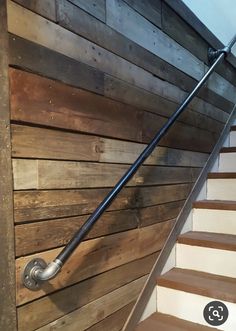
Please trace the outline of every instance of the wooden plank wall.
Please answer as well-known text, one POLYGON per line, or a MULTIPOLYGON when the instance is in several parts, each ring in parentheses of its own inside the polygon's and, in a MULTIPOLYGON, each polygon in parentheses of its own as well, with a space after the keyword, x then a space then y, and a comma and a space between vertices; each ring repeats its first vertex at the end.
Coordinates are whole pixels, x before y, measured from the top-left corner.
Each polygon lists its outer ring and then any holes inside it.
POLYGON ((47 262, 52 260, 143 149, 207 69, 206 55, 208 44, 172 10, 163 1, 101 0, 50 0, 33 1, 17 0, 8 2, 8 23, 10 54, 10 66, 11 124, 14 195, 16 277, 16 290, 18 331, 49 330, 59 330, 120 331, 168 235, 181 208, 216 141, 232 109, 236 99, 235 88, 236 84, 235 67, 225 62, 195 99, 161 143, 161 147, 154 152, 98 222, 69 260, 58 277, 43 286, 41 290, 32 292, 23 287, 21 278, 24 265, 35 256, 44 258, 47 262))

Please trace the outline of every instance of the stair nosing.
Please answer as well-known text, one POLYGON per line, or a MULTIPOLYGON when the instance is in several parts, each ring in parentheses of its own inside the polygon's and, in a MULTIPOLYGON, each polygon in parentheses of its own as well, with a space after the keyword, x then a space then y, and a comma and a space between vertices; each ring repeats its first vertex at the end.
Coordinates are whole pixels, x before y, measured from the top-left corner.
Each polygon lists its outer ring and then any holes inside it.
POLYGON ((206 209, 223 210, 232 210, 232 211, 236 210, 236 201, 232 200, 198 200, 200 201, 195 201, 192 205, 194 209, 206 209))

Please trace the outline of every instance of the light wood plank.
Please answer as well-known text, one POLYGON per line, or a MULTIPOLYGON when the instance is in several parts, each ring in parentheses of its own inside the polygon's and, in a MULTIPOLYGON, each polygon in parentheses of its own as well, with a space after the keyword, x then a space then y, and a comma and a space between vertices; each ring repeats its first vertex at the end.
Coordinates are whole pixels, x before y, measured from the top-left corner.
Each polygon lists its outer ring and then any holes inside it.
MULTIPOLYGON (((73 188, 106 187, 113 187, 116 183, 129 168, 128 165, 99 163, 63 161, 37 160, 17 159, 13 159, 13 166, 14 190, 32 189, 54 189, 73 188)), ((201 169, 200 168, 180 167, 146 166, 142 166, 129 182, 128 181, 127 186, 152 185, 182 183, 186 183, 195 181, 201 169)))
POLYGON ((108 316, 122 308, 123 306, 128 304, 135 300, 138 296, 148 276, 144 276, 139 279, 132 282, 92 302, 85 306, 66 315, 42 328, 38 329, 39 331, 56 330, 71 331, 84 330, 97 323, 108 316))
MULTIPOLYGON (((16 223, 25 222, 62 217, 76 216, 91 213, 94 209, 102 200, 108 192, 108 189, 82 189, 80 190, 60 190, 38 191, 18 191, 14 192, 14 214, 16 223)), ((193 183, 186 184, 166 185, 148 187, 128 188, 124 188, 109 207, 108 210, 117 210, 144 207, 174 201, 182 200, 187 197, 192 187, 193 183)))
POLYGON ((136 229, 83 242, 72 255, 60 273, 56 278, 45 284, 41 290, 33 292, 25 288, 22 283, 22 273, 25 266, 32 258, 37 257, 43 258, 48 262, 54 259, 61 249, 55 249, 45 252, 20 258, 16 260, 17 285, 17 304, 20 305, 35 299, 83 280, 119 266, 151 254, 155 252, 160 251, 173 225, 173 220, 160 223, 155 225, 146 227, 140 229, 136 229))
POLYGON ((83 281, 77 284, 71 286, 29 303, 18 308, 18 315, 19 331, 29 331, 34 330, 59 318, 74 310, 79 308, 120 287, 128 283, 149 273, 159 253, 154 253, 154 254, 118 267, 96 276, 83 281), (140 268, 140 264, 142 264, 142 268, 140 268), (34 314, 36 310, 38 314, 34 314))
POLYGON ((24 0, 14 0, 14 1, 23 6, 29 9, 34 12, 39 14, 53 21, 56 21, 56 0, 30 0, 32 1, 24 0))

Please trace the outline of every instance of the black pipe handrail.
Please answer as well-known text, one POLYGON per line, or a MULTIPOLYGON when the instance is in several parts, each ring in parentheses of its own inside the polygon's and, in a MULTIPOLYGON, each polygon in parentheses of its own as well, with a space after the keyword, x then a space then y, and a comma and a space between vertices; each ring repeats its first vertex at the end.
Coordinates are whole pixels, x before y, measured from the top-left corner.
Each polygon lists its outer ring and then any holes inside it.
POLYGON ((164 125, 159 131, 133 164, 99 205, 84 224, 76 233, 55 259, 55 260, 48 264, 43 260, 38 258, 34 259, 27 264, 24 271, 23 282, 26 287, 32 290, 38 289, 43 281, 51 279, 55 277, 67 260, 78 246, 95 223, 108 207, 128 181, 131 179, 138 169, 153 151, 158 143, 167 132, 194 97, 212 73, 216 67, 223 59, 226 56, 230 53, 232 47, 236 41, 236 34, 234 37, 226 47, 220 50, 214 51, 210 50, 210 61, 213 63, 207 72, 198 83, 191 93, 186 98, 164 125))

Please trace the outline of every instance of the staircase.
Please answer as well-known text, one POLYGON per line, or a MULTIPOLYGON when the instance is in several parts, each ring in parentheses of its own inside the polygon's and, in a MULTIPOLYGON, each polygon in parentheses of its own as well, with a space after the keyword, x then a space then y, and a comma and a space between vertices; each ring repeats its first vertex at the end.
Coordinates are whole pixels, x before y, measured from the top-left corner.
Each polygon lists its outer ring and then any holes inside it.
POLYGON ((207 200, 197 201, 193 204, 192 217, 192 231, 181 234, 175 246, 176 259, 174 268, 160 276, 157 280, 157 311, 137 326, 136 331, 168 331, 215 330, 236 331, 236 325, 236 126, 232 126, 229 137, 229 147, 222 147, 219 158, 218 172, 209 173, 207 181, 207 200), (208 316, 213 322, 208 323, 204 318, 203 312, 208 303, 214 301, 224 302, 228 310, 228 319, 222 324, 221 304, 208 309, 208 316))

